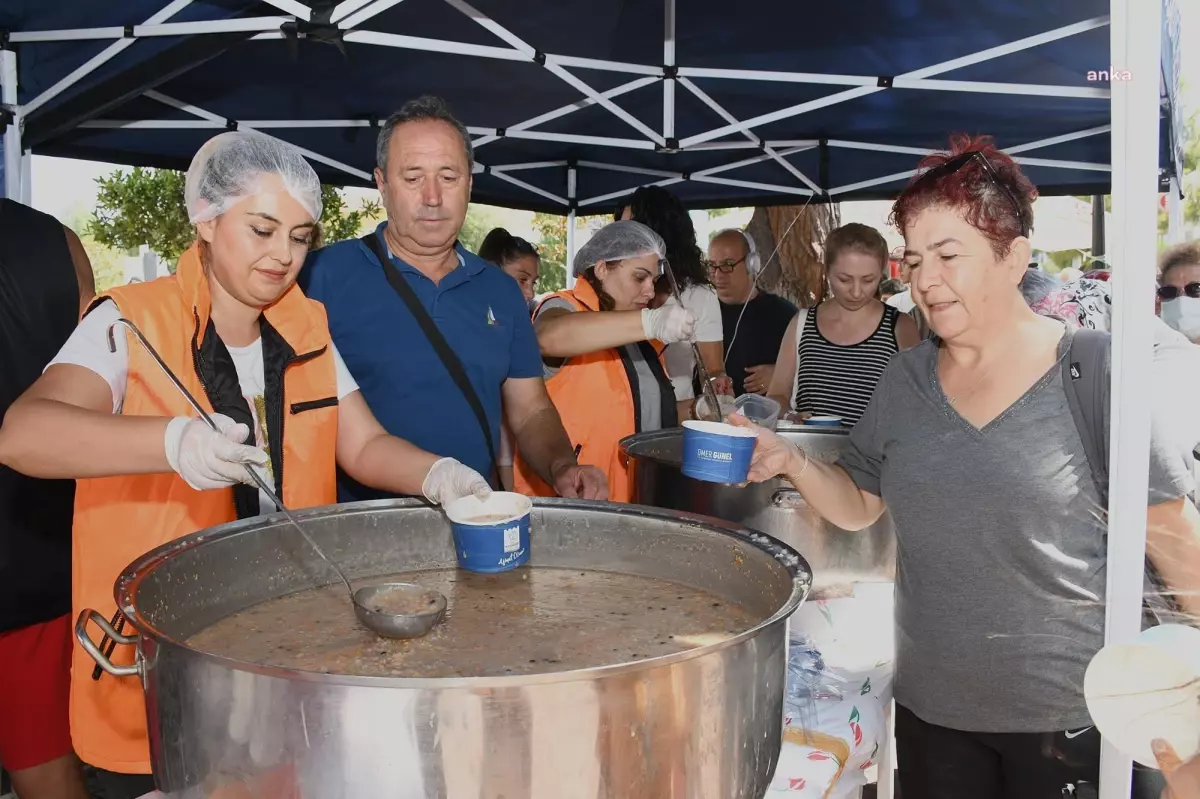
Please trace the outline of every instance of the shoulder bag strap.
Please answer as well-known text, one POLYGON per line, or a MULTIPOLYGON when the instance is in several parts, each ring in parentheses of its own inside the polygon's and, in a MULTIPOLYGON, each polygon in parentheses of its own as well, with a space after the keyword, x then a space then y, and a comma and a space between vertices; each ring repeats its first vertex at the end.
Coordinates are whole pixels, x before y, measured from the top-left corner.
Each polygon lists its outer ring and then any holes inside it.
POLYGON ((495 486, 498 473, 496 453, 486 412, 462 364, 424 307, 413 289, 392 262, 375 232, 361 238, 362 242, 371 250, 379 261, 389 284, 406 305, 453 380, 467 401, 475 415, 488 449, 491 472, 488 479, 495 486))
POLYGON ((1110 356, 1110 336, 1104 332, 1082 328, 1074 333, 1069 352, 1063 364, 1063 385, 1076 426, 1083 443, 1085 451, 1101 501, 1106 507, 1108 499, 1108 457, 1109 453, 1108 426, 1105 422, 1105 410, 1108 399, 1108 372, 1107 363, 1110 356))

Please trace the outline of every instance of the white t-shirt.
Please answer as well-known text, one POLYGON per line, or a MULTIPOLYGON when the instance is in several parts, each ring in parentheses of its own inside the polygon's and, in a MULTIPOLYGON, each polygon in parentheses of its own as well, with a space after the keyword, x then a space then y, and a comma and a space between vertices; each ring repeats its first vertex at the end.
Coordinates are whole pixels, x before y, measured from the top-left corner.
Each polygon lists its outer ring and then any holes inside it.
MULTIPOLYGON (((684 308, 691 311, 696 319, 695 342, 722 342, 724 334, 720 303, 714 288, 707 285, 691 285, 680 291, 684 308)), ((694 398, 693 377, 695 366, 695 356, 689 342, 675 342, 666 347, 664 358, 667 373, 671 380, 677 402, 694 398)), ((672 297, 667 300, 667 304, 674 304, 676 300, 672 297)))
MULTIPOLYGON (((120 413, 123 406, 129 367, 128 341, 125 335, 114 336, 117 352, 109 352, 107 334, 110 325, 120 318, 120 312, 115 303, 108 299, 86 315, 49 365, 70 364, 86 368, 105 379, 111 389, 113 400, 113 413, 120 413)), ((260 339, 245 347, 226 346, 233 360, 243 394, 255 418, 255 445, 265 449, 268 445, 264 403, 265 383, 262 343, 260 339)), ((359 388, 336 348, 331 344, 337 383, 337 394, 339 401, 359 388)), ((260 503, 263 513, 276 512, 275 504, 260 491, 260 503)), ((269 485, 275 484, 269 463, 259 471, 269 485)))

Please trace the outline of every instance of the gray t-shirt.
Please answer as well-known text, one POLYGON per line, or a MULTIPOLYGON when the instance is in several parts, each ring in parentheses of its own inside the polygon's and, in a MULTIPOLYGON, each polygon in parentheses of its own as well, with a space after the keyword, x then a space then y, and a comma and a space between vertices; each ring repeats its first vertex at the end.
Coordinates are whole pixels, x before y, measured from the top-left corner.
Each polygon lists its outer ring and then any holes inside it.
MULTIPOLYGON (((632 343, 621 348, 633 366, 638 379, 637 389, 634 393, 640 400, 640 414, 641 426, 638 432, 659 430, 663 428, 662 397, 661 387, 655 377, 640 348, 632 343)), ((576 308, 567 300, 561 297, 550 297, 538 308, 537 317, 549 309, 559 309, 575 312, 576 308)), ((549 380, 560 369, 544 363, 544 377, 549 380)))
MULTIPOLYGON (((1068 331, 1060 344, 1060 361, 1017 402, 980 431, 949 406, 936 374, 937 344, 931 340, 894 357, 840 460, 859 488, 884 498, 893 516, 898 539, 895 700, 929 723, 961 730, 985 732, 1044 732, 1077 729, 1091 724, 1082 693, 1083 676, 1090 659, 1103 644, 1106 547, 1106 527, 1093 477, 1062 386, 1062 364, 1072 337, 1068 331)), ((1151 504, 1181 497, 1193 491, 1188 436, 1166 436, 1156 421, 1149 474, 1151 504)), ((1196 371, 1195 355, 1189 351, 1186 367, 1196 371)))

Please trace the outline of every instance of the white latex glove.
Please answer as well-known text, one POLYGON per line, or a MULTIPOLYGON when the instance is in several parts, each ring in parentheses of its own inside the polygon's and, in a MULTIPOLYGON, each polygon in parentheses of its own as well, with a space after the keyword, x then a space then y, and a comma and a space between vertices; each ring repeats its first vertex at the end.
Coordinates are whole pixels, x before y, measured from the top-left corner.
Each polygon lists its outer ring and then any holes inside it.
POLYGON ((690 340, 694 332, 695 324, 694 314, 676 303, 670 302, 656 309, 643 309, 642 314, 642 326, 647 339, 656 339, 666 344, 690 340))
POLYGON ((432 465, 423 482, 422 493, 431 502, 443 507, 460 498, 470 495, 474 495, 483 501, 493 492, 485 478, 477 472, 453 458, 446 457, 438 460, 432 465))
POLYGON ((224 488, 238 483, 255 484, 245 468, 246 463, 263 467, 270 461, 267 453, 259 448, 242 444, 249 434, 248 427, 222 414, 214 413, 210 415, 220 432, 216 432, 200 419, 176 416, 168 425, 164 439, 165 452, 168 463, 193 489, 202 490, 224 488))

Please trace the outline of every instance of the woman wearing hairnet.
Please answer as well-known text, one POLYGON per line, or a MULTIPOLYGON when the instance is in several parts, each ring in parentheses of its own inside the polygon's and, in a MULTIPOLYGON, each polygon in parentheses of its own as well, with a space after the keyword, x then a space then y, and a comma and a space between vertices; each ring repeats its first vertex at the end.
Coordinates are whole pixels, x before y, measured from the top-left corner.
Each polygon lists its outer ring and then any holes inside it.
MULTIPOLYGON (((35 477, 78 479, 73 530, 73 612, 91 607, 123 624, 113 601, 113 583, 128 563, 155 547, 202 528, 275 510, 272 502, 253 485, 245 466, 256 469, 292 509, 335 503, 335 464, 365 484, 443 504, 466 494, 488 492, 484 477, 452 459, 440 458, 386 433, 375 419, 333 345, 322 305, 306 299, 293 282, 318 234, 321 203, 318 176, 294 147, 261 134, 231 131, 211 139, 195 156, 186 178, 186 205, 198 241, 181 256, 175 275, 111 290, 99 297, 43 376, 11 407, 0 430, 0 463, 35 477), (132 321, 219 426, 215 433, 201 420, 128 331, 110 328, 119 317, 132 321)), ((71 728, 76 751, 89 768, 94 796, 135 798, 153 789, 142 692, 137 678, 93 677, 93 661, 77 647, 72 667, 71 728)), ((133 663, 133 647, 118 646, 110 659, 119 664, 133 663)))
MULTIPOLYGON (((612 502, 631 502, 632 487, 619 441, 633 434, 677 425, 675 395, 662 363, 664 345, 690 339, 696 322, 691 312, 673 303, 656 309, 649 308, 665 251, 663 240, 649 228, 637 222, 619 221, 602 228, 583 246, 574 259, 573 272, 578 279, 571 290, 560 291, 543 301, 535 313, 535 326, 545 365, 547 389, 578 452, 579 463, 596 466, 607 473, 612 502)), ((516 491, 539 496, 554 496, 554 490, 539 479, 518 452, 514 466, 516 491)))

